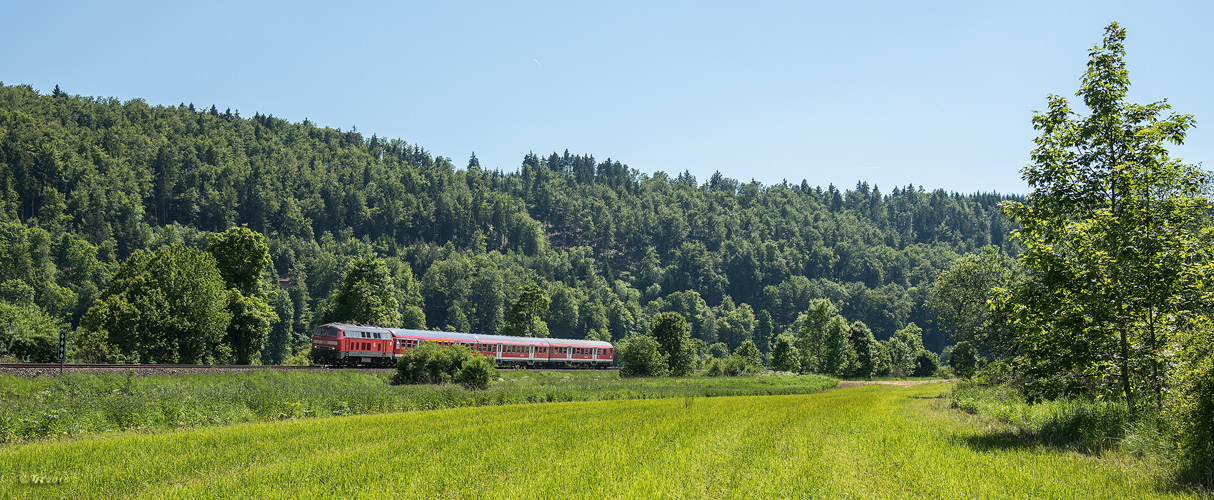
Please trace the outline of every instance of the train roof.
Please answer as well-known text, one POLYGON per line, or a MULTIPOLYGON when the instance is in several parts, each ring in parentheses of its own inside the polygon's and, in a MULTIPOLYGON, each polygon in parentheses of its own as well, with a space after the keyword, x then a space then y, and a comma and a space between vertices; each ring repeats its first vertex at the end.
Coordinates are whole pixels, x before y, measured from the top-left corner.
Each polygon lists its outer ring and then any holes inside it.
POLYGON ((523 337, 498 335, 478 334, 476 336, 478 341, 491 343, 498 342, 526 343, 533 344, 543 344, 546 339, 534 337, 523 337))
POLYGON ((466 333, 422 330, 406 329, 389 329, 395 335, 401 336, 416 337, 433 338, 446 340, 465 341, 472 341, 476 340, 476 335, 466 333))
POLYGON ((550 345, 565 346, 588 347, 611 348, 612 344, 608 342, 593 340, 572 339, 552 338, 548 338, 546 339, 550 345))
POLYGON ((340 323, 327 323, 329 324, 320 325, 320 327, 332 327, 337 328, 343 331, 358 331, 367 332, 390 333, 392 332, 388 329, 369 325, 364 325, 340 323))
POLYGON ((339 323, 331 323, 320 326, 338 328, 344 331, 359 331, 388 333, 396 336, 417 337, 455 341, 471 341, 495 343, 510 343, 543 344, 563 346, 592 347, 607 348, 614 347, 609 342, 573 339, 526 337, 478 334, 424 330, 393 328, 384 328, 367 325, 362 325, 339 323))

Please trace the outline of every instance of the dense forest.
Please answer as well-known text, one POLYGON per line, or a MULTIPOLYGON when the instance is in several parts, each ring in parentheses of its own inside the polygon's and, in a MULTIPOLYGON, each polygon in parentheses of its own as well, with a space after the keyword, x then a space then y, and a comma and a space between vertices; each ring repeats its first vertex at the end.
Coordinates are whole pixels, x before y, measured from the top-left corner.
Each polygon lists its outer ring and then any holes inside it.
MULTIPOLYGON (((0 318, 11 332, 51 332, 78 327, 122 263, 139 251, 173 244, 205 249, 209 236, 241 225, 263 235, 272 260, 265 275, 277 321, 260 359, 277 363, 307 341, 311 329, 326 315, 348 263, 370 252, 383 259, 394 281, 404 326, 499 334, 508 311, 523 288, 537 283, 551 303, 542 316, 552 337, 620 339, 645 331, 658 312, 678 312, 688 319, 694 339, 735 347, 751 339, 766 353, 774 336, 793 327, 813 300, 826 298, 850 321, 861 321, 882 341, 912 323, 922 328, 925 347, 937 351, 951 343, 925 303, 938 274, 959 256, 992 245, 1014 254, 1008 224, 997 204, 1018 198, 991 193, 965 195, 907 185, 884 191, 863 181, 848 189, 813 186, 809 180, 768 185, 731 179, 717 173, 702 183, 689 173, 639 172, 618 161, 573 154, 525 155, 516 171, 483 169, 473 153, 464 166, 408 142, 255 114, 251 118, 212 106, 150 106, 145 101, 82 97, 58 89, 46 96, 27 86, 0 86, 0 318)), ((10 355, 20 351, 21 334, 8 334, 10 355)))

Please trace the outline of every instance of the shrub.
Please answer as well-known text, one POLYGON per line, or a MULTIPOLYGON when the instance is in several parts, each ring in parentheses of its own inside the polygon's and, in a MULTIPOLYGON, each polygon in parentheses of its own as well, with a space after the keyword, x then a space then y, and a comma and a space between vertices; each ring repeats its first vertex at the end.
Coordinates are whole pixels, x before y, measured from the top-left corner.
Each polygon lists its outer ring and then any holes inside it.
POLYGON ((915 358, 915 368, 913 372, 913 376, 920 377, 926 377, 934 375, 939 367, 939 363, 936 353, 924 349, 919 350, 915 358))
POLYGON ((951 352, 949 358, 949 364, 959 377, 968 379, 974 375, 977 369, 978 361, 977 349, 969 341, 962 341, 957 343, 951 352))
POLYGON ((410 384, 439 384, 451 382, 459 383, 471 388, 486 388, 490 379, 496 378, 497 372, 490 361, 481 355, 461 346, 440 347, 432 342, 424 342, 417 347, 403 352, 397 363, 397 372, 392 381, 393 385, 410 384))
POLYGON ((794 340, 790 337, 786 335, 782 335, 776 338, 771 355, 771 366, 773 370, 790 372, 799 371, 801 362, 799 353, 793 346, 794 340))
POLYGON ((1183 474, 1186 480, 1214 487, 1214 325, 1204 325, 1185 339, 1183 360, 1174 375, 1175 394, 1169 401, 1167 416, 1175 425, 1178 439, 1183 455, 1183 474))
POLYGON ((666 357, 660 352, 658 343, 654 338, 647 335, 640 335, 627 340, 618 351, 622 366, 619 374, 624 377, 651 376, 662 376, 668 373, 666 357))
POLYGON ((1008 384, 1016 387, 1016 375, 1014 367, 1008 360, 998 359, 987 364, 975 372, 973 379, 978 385, 989 385, 1008 384))
POLYGON ((472 359, 467 359, 454 375, 454 381, 470 389, 487 389, 491 380, 497 377, 498 372, 492 362, 486 356, 473 354, 472 359))
POLYGON ((724 359, 714 358, 707 363, 705 375, 713 377, 726 376, 737 376, 757 374, 761 368, 750 361, 747 357, 735 354, 724 359))
POLYGON ((710 344, 708 347, 707 353, 710 358, 723 359, 730 355, 727 345, 721 342, 710 344))
POLYGON ((750 340, 746 340, 736 349, 734 355, 740 356, 745 359, 748 363, 757 368, 763 366, 763 354, 757 347, 754 342, 750 340))

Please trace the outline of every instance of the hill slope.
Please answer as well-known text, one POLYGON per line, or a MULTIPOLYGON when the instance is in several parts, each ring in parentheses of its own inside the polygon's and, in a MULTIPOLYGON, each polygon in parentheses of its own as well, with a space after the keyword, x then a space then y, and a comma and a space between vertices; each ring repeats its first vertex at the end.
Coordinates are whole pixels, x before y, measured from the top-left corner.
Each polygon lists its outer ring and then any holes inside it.
POLYGON ((926 346, 937 351, 948 342, 933 326, 922 303, 938 272, 956 256, 985 245, 1009 246, 1007 225, 996 205, 1006 197, 995 194, 962 195, 906 186, 886 192, 862 182, 853 189, 811 187, 808 181, 767 186, 716 175, 701 184, 689 174, 641 173, 617 161, 572 154, 526 155, 517 171, 486 170, 472 156, 463 168, 414 144, 257 114, 249 118, 211 108, 149 106, 145 102, 39 94, 28 86, 0 86, 0 222, 0 250, 16 257, 0 262, 0 278, 8 303, 31 302, 47 317, 75 326, 117 265, 136 250, 176 242, 202 247, 207 233, 243 224, 268 236, 276 275, 287 292, 276 306, 286 320, 276 331, 278 351, 263 353, 268 361, 282 358, 282 345, 301 340, 324 308, 349 259, 371 250, 386 258, 398 281, 402 307, 422 307, 426 326, 496 334, 520 287, 535 280, 545 286, 553 302, 545 318, 554 336, 616 339, 644 330, 649 316, 661 311, 677 311, 690 318, 695 338, 735 346, 752 337, 764 349, 770 336, 790 327, 813 298, 829 297, 849 320, 863 320, 881 340, 912 321, 925 329, 926 346))

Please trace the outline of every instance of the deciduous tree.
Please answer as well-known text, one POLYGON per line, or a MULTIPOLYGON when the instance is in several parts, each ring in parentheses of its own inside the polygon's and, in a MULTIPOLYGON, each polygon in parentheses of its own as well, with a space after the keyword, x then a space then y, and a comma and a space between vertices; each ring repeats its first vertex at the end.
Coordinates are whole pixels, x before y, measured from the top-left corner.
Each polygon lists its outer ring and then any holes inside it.
POLYGON ((222 278, 211 254, 174 244, 154 251, 137 251, 118 270, 82 322, 84 356, 96 361, 158 363, 210 363, 227 361, 232 349, 223 343, 225 331, 231 317, 227 309, 227 295, 222 278))
POLYGON ((1132 413, 1138 409, 1140 393, 1149 393, 1160 407, 1168 363, 1164 356, 1171 333, 1206 306, 1204 293, 1208 255, 1206 172, 1169 156, 1164 143, 1181 144, 1194 121, 1193 116, 1171 113, 1165 100, 1144 105, 1125 102, 1130 83, 1124 60, 1125 30, 1115 23, 1107 27, 1102 45, 1093 48, 1077 94, 1092 113, 1084 116, 1074 112, 1064 97, 1050 95, 1047 111, 1035 114, 1033 124, 1040 132, 1030 165, 1022 171, 1033 192, 1024 203, 1007 203, 1006 212, 1023 225, 1018 238, 1025 248, 1020 260, 1033 279, 1005 297, 1013 309, 1026 355, 1025 367, 1039 395, 1051 396, 1096 386, 1128 402, 1132 413))
POLYGON ((941 273, 932 287, 927 305, 935 315, 940 325, 946 329, 954 341, 969 341, 972 347, 980 347, 989 354, 1000 356, 1011 354, 1013 340, 1008 323, 1002 317, 992 320, 991 302, 998 297, 1000 290, 1012 289, 1020 274, 1018 262, 991 245, 978 252, 967 254, 954 261, 941 273))
POLYGON ((326 316, 325 322, 343 322, 372 325, 390 328, 400 327, 401 315, 392 278, 382 260, 373 254, 365 254, 348 265, 339 289, 335 292, 332 303, 332 308, 326 316))
POLYGON ((690 373, 694 362, 690 347, 690 330, 685 319, 677 313, 659 313, 654 317, 649 335, 658 341, 661 354, 665 357, 669 371, 672 376, 681 376, 690 373))
POLYGON ((517 299, 506 316, 505 326, 501 332, 505 335, 531 337, 548 337, 549 333, 547 325, 541 316, 548 310, 549 302, 547 294, 537 284, 531 283, 521 290, 517 299))

